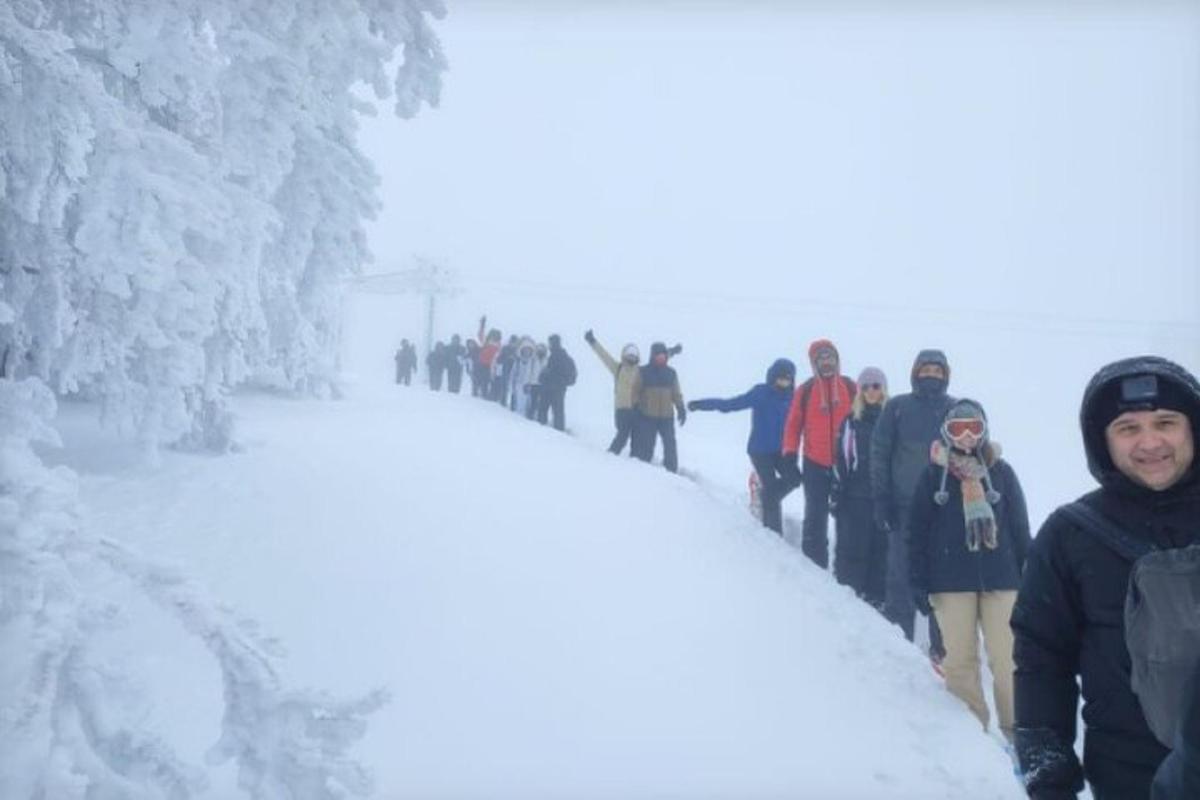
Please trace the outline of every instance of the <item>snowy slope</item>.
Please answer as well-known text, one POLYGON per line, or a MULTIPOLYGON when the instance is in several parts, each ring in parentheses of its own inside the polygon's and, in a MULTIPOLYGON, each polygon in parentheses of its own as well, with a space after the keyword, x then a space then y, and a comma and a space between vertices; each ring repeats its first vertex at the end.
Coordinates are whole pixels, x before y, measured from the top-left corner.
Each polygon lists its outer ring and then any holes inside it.
MULTIPOLYGON (((1001 748, 939 684, 921 655, 875 614, 747 517, 728 482, 688 479, 604 453, 593 442, 556 434, 477 401, 363 380, 340 402, 322 403, 249 396, 238 401, 245 452, 217 459, 167 453, 154 469, 140 465, 76 411, 64 411, 65 461, 78 468, 93 530, 182 569, 285 646, 283 679, 353 698, 385 686, 392 701, 374 715, 356 756, 375 773, 379 797, 595 797, 1016 798, 1022 795, 1001 748)), ((135 600, 131 589, 105 587, 132 610, 133 624, 109 643, 113 658, 139 665, 152 695, 144 719, 197 764, 218 734, 220 683, 195 643, 135 600)), ((233 775, 213 771, 207 796, 233 797, 233 775)))

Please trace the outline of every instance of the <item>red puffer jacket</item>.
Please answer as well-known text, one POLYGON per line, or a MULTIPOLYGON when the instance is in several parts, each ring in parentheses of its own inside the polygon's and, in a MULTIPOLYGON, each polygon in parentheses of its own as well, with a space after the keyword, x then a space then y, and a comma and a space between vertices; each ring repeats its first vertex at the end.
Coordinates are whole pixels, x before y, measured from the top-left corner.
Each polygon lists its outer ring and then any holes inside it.
MULTIPOLYGON (((834 450, 837 432, 851 412, 856 390, 854 382, 839 374, 826 378, 815 376, 807 381, 794 392, 784 429, 782 451, 784 455, 796 454, 800 449, 800 441, 803 436, 803 454, 805 458, 830 469, 834 462, 834 450)), ((829 340, 818 340, 809 347, 809 356, 816 374, 816 367, 814 357, 817 351, 827 347, 837 351, 829 340)))

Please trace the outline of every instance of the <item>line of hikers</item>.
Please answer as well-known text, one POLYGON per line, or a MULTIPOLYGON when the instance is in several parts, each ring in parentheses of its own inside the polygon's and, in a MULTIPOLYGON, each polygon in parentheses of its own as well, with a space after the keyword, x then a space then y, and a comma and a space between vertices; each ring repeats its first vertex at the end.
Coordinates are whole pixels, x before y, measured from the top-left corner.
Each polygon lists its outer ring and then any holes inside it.
POLYGON ((868 366, 854 382, 841 374, 841 356, 831 341, 817 339, 807 350, 813 375, 797 388, 794 362, 780 358, 768 367, 765 381, 734 397, 684 401, 665 347, 654 346, 651 365, 640 366, 636 345, 626 345, 619 363, 588 332, 584 336, 614 376, 615 436, 609 450, 619 454, 633 431, 664 438, 664 466, 675 471, 674 416, 683 424, 687 411, 753 411, 747 451, 761 487, 762 523, 781 534, 783 497, 803 485, 805 500, 800 549, 819 567, 828 568, 828 517, 836 518, 835 576, 913 638, 917 611, 929 618, 930 653, 950 689, 987 728, 990 717, 982 686, 978 641, 984 641, 1000 730, 1011 747, 1028 794, 1037 800, 1075 799, 1086 778, 1096 800, 1200 800, 1200 479, 1193 459, 1200 427, 1200 382, 1177 364, 1155 357, 1130 358, 1102 368, 1085 390, 1080 421, 1090 470, 1101 488, 1053 513, 1033 540, 1022 485, 991 436, 988 417, 980 402, 949 396, 950 365, 943 351, 922 350, 910 371, 911 391, 891 398, 883 370, 868 366), (1082 766, 1074 750, 1079 697, 1082 691, 1085 734, 1082 766))
MULTIPOLYGON (((627 344, 615 360, 588 329, 583 336, 614 378, 615 435, 608 449, 651 460, 658 437, 664 443, 664 467, 678 469, 674 425, 693 411, 752 411, 747 453, 761 489, 762 523, 782 534, 782 500, 802 485, 805 501, 800 548, 819 567, 829 567, 828 518, 836 519, 835 576, 914 639, 916 613, 929 617, 930 653, 951 690, 987 728, 990 715, 983 691, 978 641, 984 644, 1000 731, 1012 746, 1027 793, 1037 800, 1075 798, 1087 781, 1096 800, 1194 800, 1200 799, 1200 478, 1194 460, 1200 426, 1200 382, 1179 364, 1151 356, 1121 360, 1099 370, 1084 391, 1079 420, 1089 469, 1100 488, 1056 510, 1033 538, 1020 480, 993 440, 986 410, 979 402, 949 395, 950 363, 939 349, 918 352, 909 375, 911 391, 889 398, 887 375, 875 366, 861 370, 856 381, 841 375, 841 356, 830 340, 816 340, 807 351, 813 375, 797 387, 795 363, 781 357, 768 367, 765 381, 736 396, 684 402, 677 373, 667 362, 682 349, 654 343, 649 364, 641 364, 637 345, 627 344), (1074 750, 1080 696, 1085 730, 1082 762, 1074 750)), ((501 348, 499 332, 482 335, 480 341, 493 348, 493 360, 474 385, 488 386, 501 348)))
MULTIPOLYGON (((441 391, 444 378, 447 391, 457 394, 461 391, 465 375, 471 382, 471 395, 499 403, 522 415, 561 430, 565 429, 565 393, 576 381, 577 373, 574 361, 563 347, 559 335, 551 334, 545 344, 537 342, 531 337, 512 335, 505 344, 499 329, 487 329, 487 317, 482 316, 477 336, 464 342, 457 333, 447 342, 437 341, 425 359, 431 391, 441 391)), ((396 383, 408 386, 417 367, 416 351, 405 338, 395 355, 396 383)))

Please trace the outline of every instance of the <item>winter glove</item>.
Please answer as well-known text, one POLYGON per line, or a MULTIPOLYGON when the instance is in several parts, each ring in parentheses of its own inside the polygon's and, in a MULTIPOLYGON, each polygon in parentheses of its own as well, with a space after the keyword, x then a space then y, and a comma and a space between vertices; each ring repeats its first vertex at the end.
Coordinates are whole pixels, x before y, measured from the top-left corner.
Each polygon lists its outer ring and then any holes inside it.
POLYGON ((913 595, 913 601, 916 608, 922 615, 928 617, 932 614, 932 610, 928 593, 914 588, 913 595))
POLYGON ((840 499, 840 495, 841 487, 839 482, 835 480, 831 486, 828 506, 830 514, 835 518, 838 518, 840 499))
POLYGON ((673 357, 680 354, 682 351, 682 345, 677 343, 677 344, 667 350, 668 357, 673 357))
POLYGON ((800 486, 804 480, 799 465, 799 457, 798 453, 792 453, 790 454, 784 454, 782 460, 779 471, 783 479, 787 485, 793 488, 800 486))
POLYGON ((592 329, 588 329, 584 334, 584 338, 587 343, 591 345, 595 344, 596 339, 592 329))
POLYGON ((698 407, 697 401, 687 401, 686 407, 688 411, 696 411, 698 407))
POLYGON ((677 412, 677 417, 678 423, 681 427, 685 424, 687 416, 687 408, 679 408, 677 412))

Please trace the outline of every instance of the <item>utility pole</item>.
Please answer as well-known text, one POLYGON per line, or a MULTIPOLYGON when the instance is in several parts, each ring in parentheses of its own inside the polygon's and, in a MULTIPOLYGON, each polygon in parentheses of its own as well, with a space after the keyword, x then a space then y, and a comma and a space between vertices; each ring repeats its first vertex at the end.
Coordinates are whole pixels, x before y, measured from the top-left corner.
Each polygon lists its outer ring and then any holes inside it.
POLYGON ((424 351, 427 356, 433 349, 435 337, 437 302, 438 297, 454 297, 462 292, 455 272, 432 259, 418 255, 413 257, 414 266, 408 269, 384 273, 362 276, 355 281, 357 290, 375 294, 420 294, 426 297, 424 351))

